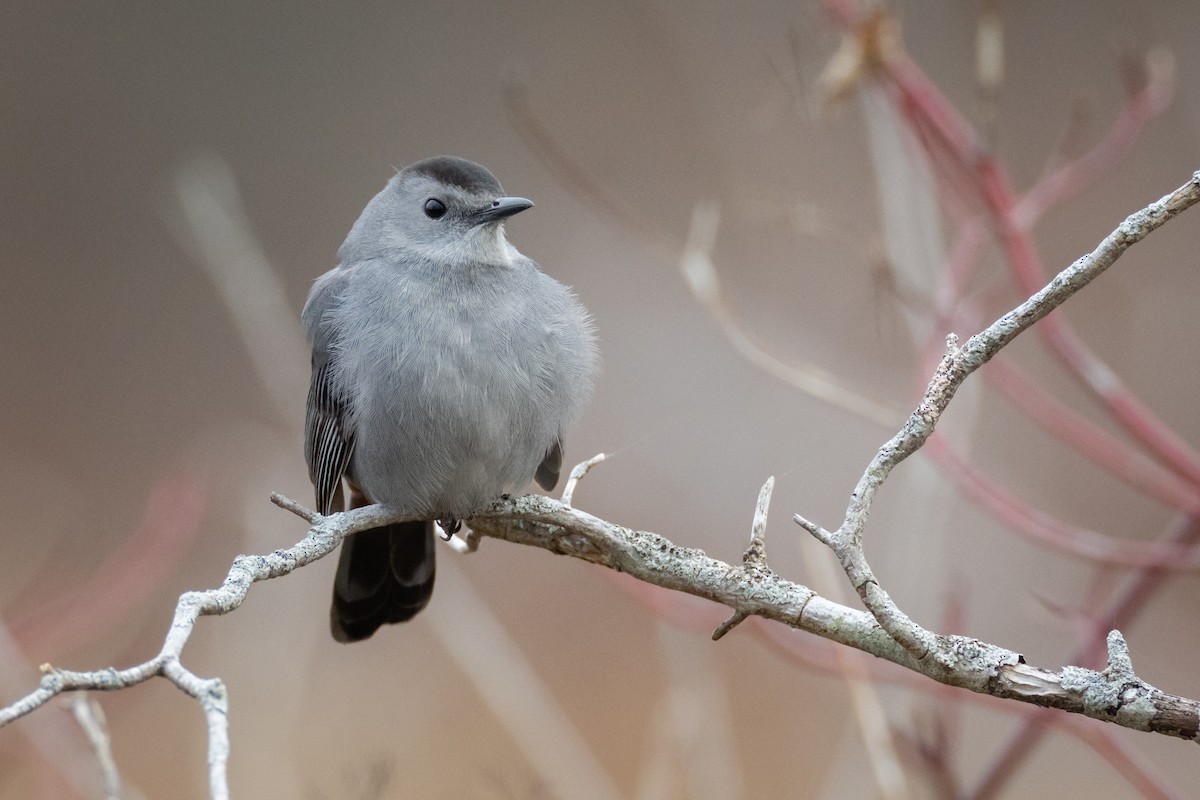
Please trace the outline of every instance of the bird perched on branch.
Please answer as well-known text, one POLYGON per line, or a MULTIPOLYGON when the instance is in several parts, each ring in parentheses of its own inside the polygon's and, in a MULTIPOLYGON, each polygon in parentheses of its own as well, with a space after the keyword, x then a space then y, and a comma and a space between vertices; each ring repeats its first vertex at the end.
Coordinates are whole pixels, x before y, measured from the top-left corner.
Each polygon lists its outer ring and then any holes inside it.
POLYGON ((534 205, 528 199, 507 196, 492 172, 466 159, 440 156, 401 169, 367 205, 338 252, 340 264, 315 281, 302 315, 312 347, 312 375, 307 407, 305 454, 320 514, 382 502, 424 521, 398 523, 353 534, 342 545, 333 592, 330 628, 335 639, 346 643, 370 637, 382 624, 409 620, 429 602, 435 578, 434 519, 449 533, 457 530, 461 519, 505 493, 523 490, 533 478, 547 491, 557 483, 561 465, 563 436, 589 399, 598 358, 589 315, 568 288, 548 276, 505 239, 504 220, 534 205))

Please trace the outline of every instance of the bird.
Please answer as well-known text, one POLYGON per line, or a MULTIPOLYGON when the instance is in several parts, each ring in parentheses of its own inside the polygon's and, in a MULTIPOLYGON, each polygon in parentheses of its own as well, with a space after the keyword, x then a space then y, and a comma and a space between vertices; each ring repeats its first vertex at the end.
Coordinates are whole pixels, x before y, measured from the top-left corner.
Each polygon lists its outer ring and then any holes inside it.
POLYGON ((305 457, 321 515, 381 502, 417 519, 361 531, 345 538, 339 555, 330 614, 332 638, 345 643, 367 639, 382 625, 409 620, 429 603, 435 579, 435 520, 448 538, 471 513, 502 496, 526 489, 533 479, 548 492, 559 480, 565 431, 578 420, 591 395, 599 362, 592 318, 570 289, 550 276, 508 242, 505 220, 534 206, 529 199, 509 196, 487 168, 457 156, 436 156, 401 168, 366 206, 338 251, 339 264, 315 280, 301 314, 312 352, 312 372, 306 410, 305 457))

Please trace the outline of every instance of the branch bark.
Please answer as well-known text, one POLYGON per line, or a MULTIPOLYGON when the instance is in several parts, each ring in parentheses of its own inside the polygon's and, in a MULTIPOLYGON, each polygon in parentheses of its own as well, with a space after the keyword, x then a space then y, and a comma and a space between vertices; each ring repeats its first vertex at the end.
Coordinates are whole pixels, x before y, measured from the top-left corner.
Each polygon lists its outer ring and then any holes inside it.
MULTIPOLYGON (((1107 636, 1108 664, 1102 672, 1069 665, 1058 670, 1030 666, 1019 653, 965 636, 936 634, 917 625, 896 606, 870 569, 863 548, 863 536, 874 497, 891 470, 925 443, 962 382, 1022 332, 1035 324, 1113 264, 1124 251, 1200 199, 1200 171, 1183 186, 1128 218, 1091 253, 1079 259, 1033 296, 959 347, 954 334, 921 402, 900 431, 880 448, 855 487, 843 523, 833 532, 797 516, 796 521, 833 550, 870 613, 840 605, 776 574, 766 563, 765 532, 772 479, 760 491, 749 549, 736 567, 653 533, 628 529, 573 508, 569 503, 534 495, 502 499, 466 520, 476 534, 546 549, 626 573, 646 583, 708 599, 733 609, 733 617, 716 631, 722 635, 748 616, 760 616, 861 650, 943 683, 998 697, 1076 713, 1126 727, 1200 741, 1200 701, 1167 694, 1136 676, 1124 638, 1115 630, 1107 636)), ((131 668, 76 672, 43 665, 41 686, 0 711, 0 728, 69 691, 122 689, 163 676, 200 703, 209 729, 209 795, 220 800, 229 796, 225 769, 229 754, 227 721, 228 697, 220 678, 201 678, 182 666, 181 654, 199 617, 228 613, 241 605, 254 582, 283 576, 334 551, 348 534, 406 519, 381 505, 327 516, 320 515, 276 493, 271 500, 310 523, 309 533, 293 547, 260 556, 237 556, 220 588, 182 594, 159 654, 131 668)), ((600 461, 595 458, 576 469, 571 491, 589 467, 600 461)))

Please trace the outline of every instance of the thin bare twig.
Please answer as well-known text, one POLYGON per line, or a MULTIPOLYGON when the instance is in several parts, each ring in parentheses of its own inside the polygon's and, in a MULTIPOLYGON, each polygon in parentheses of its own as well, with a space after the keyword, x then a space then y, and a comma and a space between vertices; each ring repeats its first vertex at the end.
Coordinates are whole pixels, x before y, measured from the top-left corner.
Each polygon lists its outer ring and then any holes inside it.
POLYGON ((121 783, 118 769, 114 759, 105 718, 101 707, 85 693, 78 693, 70 703, 71 711, 92 748, 103 779, 106 800, 119 800, 121 793, 121 783))
POLYGON ((1123 252, 1200 199, 1200 171, 1182 187, 1128 217, 1089 254, 1085 255, 1025 301, 959 347, 956 335, 947 336, 947 349, 921 402, 900 431, 879 449, 855 488, 843 522, 836 531, 828 531, 797 515, 796 522, 833 550, 864 603, 880 625, 919 661, 931 663, 930 671, 957 670, 958 655, 927 630, 918 625, 900 610, 877 580, 866 559, 861 540, 876 492, 893 469, 929 439, 939 418, 965 380, 1023 331, 1034 325, 1110 267, 1123 252))
MULTIPOLYGON (((760 491, 756 505, 751 531, 751 542, 744 554, 742 569, 746 574, 747 580, 754 580, 754 572, 768 571, 765 546, 765 537, 770 501, 774 487, 775 479, 772 475, 766 481, 760 491)), ((733 614, 713 631, 711 639, 715 641, 719 640, 748 617, 748 613, 736 608, 733 614)))
MULTIPOLYGON (((834 648, 833 657, 836 671, 845 683, 857 718, 859 733, 879 796, 885 800, 901 800, 910 796, 904 772, 900 765, 892 729, 888 721, 872 661, 863 653, 847 648, 834 648)), ((845 602, 846 591, 832 554, 812 540, 801 540, 801 553, 806 572, 813 576, 813 588, 836 602, 845 602)))
MULTIPOLYGON (((1157 52, 1148 59, 1146 89, 1133 93, 1130 109, 1110 137, 1062 181, 1051 175, 1018 217, 1020 200, 1005 169, 988 151, 980 135, 901 48, 880 64, 880 71, 897 91, 897 101, 934 162, 945 169, 952 187, 967 200, 980 204, 997 228, 998 239, 1018 285, 1023 292, 1034 293, 1045 279, 1043 265, 1029 232, 1029 224, 1050 205, 1081 187, 1125 148, 1145 121, 1161 111, 1170 95, 1173 73, 1168 61, 1157 52)), ((1096 396, 1115 420, 1165 464, 1194 483, 1200 483, 1200 454, 1147 407, 1085 343, 1064 319, 1055 316, 1037 329, 1042 340, 1083 386, 1096 396)), ((864 23, 841 3, 826 0, 825 5, 838 23, 852 27, 864 23)))
POLYGON ((277 503, 313 523, 309 535, 292 547, 263 556, 238 556, 221 587, 205 591, 187 592, 180 597, 162 648, 156 656, 146 662, 124 669, 111 668, 87 672, 63 670, 47 664, 42 666, 43 677, 39 688, 0 711, 0 727, 30 713, 64 692, 88 690, 111 691, 128 688, 156 677, 163 677, 200 703, 207 722, 210 796, 215 800, 227 800, 229 793, 226 772, 229 749, 227 718, 228 705, 225 686, 219 678, 202 679, 183 666, 180 656, 200 616, 225 614, 240 606, 254 582, 282 576, 331 552, 347 534, 379 525, 388 510, 375 506, 332 517, 321 517, 297 504, 280 497, 277 503))
POLYGON ((763 348, 738 322, 721 289, 719 276, 711 256, 718 229, 719 215, 716 204, 699 202, 694 209, 687 240, 680 253, 679 266, 690 290, 718 323, 728 340, 743 357, 763 370, 814 398, 880 425, 891 427, 899 417, 894 410, 860 395, 844 386, 830 373, 811 365, 793 365, 784 362, 763 348))
POLYGON ((570 507, 577 486, 593 467, 606 460, 608 456, 602 452, 576 465, 571 471, 562 493, 562 501, 570 507))

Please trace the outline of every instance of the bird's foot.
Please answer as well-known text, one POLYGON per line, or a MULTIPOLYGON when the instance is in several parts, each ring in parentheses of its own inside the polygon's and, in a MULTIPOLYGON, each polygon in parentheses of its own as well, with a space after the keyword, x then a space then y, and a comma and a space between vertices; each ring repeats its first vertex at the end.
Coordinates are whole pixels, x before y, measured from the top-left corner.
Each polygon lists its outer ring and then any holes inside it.
POLYGON ((462 526, 461 520, 450 518, 445 518, 437 520, 439 527, 442 529, 444 541, 449 541, 454 534, 458 533, 462 526))

